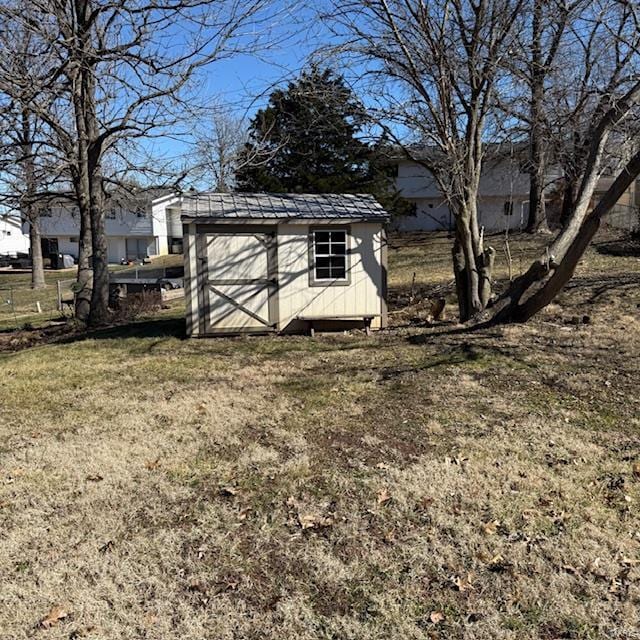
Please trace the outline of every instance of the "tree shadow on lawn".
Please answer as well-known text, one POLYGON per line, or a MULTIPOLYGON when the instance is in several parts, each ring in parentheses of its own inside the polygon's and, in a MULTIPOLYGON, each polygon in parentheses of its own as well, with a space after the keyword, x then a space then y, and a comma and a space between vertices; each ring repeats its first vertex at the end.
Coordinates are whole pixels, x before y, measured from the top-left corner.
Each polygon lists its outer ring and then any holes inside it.
POLYGON ((81 329, 70 323, 58 323, 48 326, 36 328, 11 329, 6 331, 0 331, 0 352, 15 353, 32 347, 78 343, 88 340, 121 340, 134 338, 145 339, 155 339, 150 349, 161 340, 169 338, 186 339, 186 328, 184 318, 162 318, 160 319, 139 320, 93 329, 81 329))
POLYGON ((184 318, 166 318, 160 319, 138 320, 122 324, 87 330, 64 337, 57 342, 68 343, 89 339, 96 340, 112 340, 136 338, 144 339, 155 338, 176 338, 182 340, 186 340, 186 324, 184 318))

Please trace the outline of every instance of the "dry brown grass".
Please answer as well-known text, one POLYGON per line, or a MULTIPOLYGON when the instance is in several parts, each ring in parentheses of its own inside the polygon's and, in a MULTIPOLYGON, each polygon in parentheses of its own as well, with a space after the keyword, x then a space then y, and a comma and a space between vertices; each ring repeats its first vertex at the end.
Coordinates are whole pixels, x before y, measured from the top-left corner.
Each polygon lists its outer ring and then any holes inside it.
MULTIPOLYGON (((546 314, 529 325, 460 334, 452 323, 428 329, 406 319, 422 315, 420 304, 394 317, 394 329, 369 339, 361 335, 184 341, 172 335, 176 325, 165 321, 97 334, 91 339, 0 354, 0 631, 3 638, 315 638, 391 639, 430 638, 640 638, 640 467, 640 322, 638 318, 640 262, 633 258, 610 258, 591 252, 573 285, 546 314)), ((448 281, 446 242, 435 239, 396 238, 391 267, 392 286, 398 296, 416 270, 423 293, 448 281)))

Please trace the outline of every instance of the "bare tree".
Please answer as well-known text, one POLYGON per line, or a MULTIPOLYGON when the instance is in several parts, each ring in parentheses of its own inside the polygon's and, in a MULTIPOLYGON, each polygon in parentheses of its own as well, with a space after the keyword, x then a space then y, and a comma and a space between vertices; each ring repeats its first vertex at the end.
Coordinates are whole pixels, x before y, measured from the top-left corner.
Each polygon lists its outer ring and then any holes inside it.
POLYGON ((205 120, 205 128, 199 131, 196 136, 196 153, 197 161, 196 172, 201 173, 204 180, 219 192, 231 192, 235 186, 235 173, 244 147, 248 138, 248 132, 243 119, 233 115, 229 112, 228 108, 219 107, 214 109, 209 119, 205 120))
POLYGON ((65 181, 63 168, 64 164, 57 152, 50 128, 32 111, 32 104, 38 92, 38 79, 45 76, 52 66, 52 61, 42 42, 19 22, 6 20, 0 32, 0 170, 2 189, 0 193, 0 200, 11 208, 19 210, 22 218, 29 228, 32 268, 32 289, 45 287, 43 254, 41 246, 40 215, 54 197, 58 197, 58 190, 65 181))
MULTIPOLYGON (((79 284, 77 316, 98 325, 108 320, 108 256, 105 229, 105 186, 103 166, 106 158, 124 144, 131 146, 170 131, 177 136, 184 116, 203 97, 198 95, 194 77, 207 65, 241 50, 246 51, 259 46, 269 24, 263 11, 268 4, 265 0, 226 0, 214 3, 203 0, 139 0, 104 2, 97 0, 27 0, 28 7, 41 19, 25 21, 25 26, 47 42, 59 61, 58 67, 46 80, 50 83, 60 82, 56 97, 68 103, 74 128, 68 132, 49 116, 50 100, 34 101, 32 108, 72 150, 71 174, 80 216, 79 284), (243 28, 251 23, 251 40, 243 28)), ((18 21, 23 13, 12 2, 5 0, 2 11, 18 21)))
MULTIPOLYGON (((435 0, 427 4, 410 0, 373 0, 365 4, 344 0, 334 0, 331 24, 339 23, 335 34, 344 38, 343 50, 368 63, 367 72, 381 81, 376 93, 386 98, 380 113, 408 157, 432 172, 457 222, 453 254, 461 321, 480 317, 523 322, 549 302, 567 282, 601 218, 616 202, 611 200, 620 187, 635 180, 636 156, 631 157, 618 174, 618 179, 596 207, 590 206, 599 179, 606 166, 611 139, 637 108, 640 97, 640 76, 638 72, 638 17, 635 5, 615 0, 595 0, 580 7, 569 24, 565 6, 556 5, 561 14, 555 18, 560 41, 536 36, 533 70, 542 61, 560 54, 565 62, 577 61, 580 78, 576 82, 574 66, 546 64, 544 79, 536 78, 532 85, 543 90, 547 111, 557 107, 567 125, 581 122, 574 135, 558 134, 560 142, 572 137, 573 151, 568 153, 576 170, 576 190, 563 231, 524 275, 514 281, 506 293, 496 300, 492 293, 491 271, 494 251, 485 247, 477 219, 478 186, 486 144, 502 126, 502 106, 513 99, 519 79, 513 72, 513 57, 520 49, 519 38, 526 25, 540 18, 540 6, 531 0, 435 0), (415 152, 426 146, 428 154, 415 152)), ((536 153, 537 171, 543 165, 536 153)))
POLYGON ((551 152, 553 148, 550 142, 551 131, 546 108, 545 93, 546 85, 558 62, 558 53, 561 49, 567 30, 573 23, 578 11, 588 4, 583 0, 572 1, 562 0, 534 0, 530 18, 530 29, 523 32, 531 37, 521 37, 520 42, 525 47, 525 63, 515 75, 523 78, 528 89, 528 112, 519 115, 525 123, 529 141, 528 171, 530 178, 529 211, 526 229, 530 233, 548 230, 545 206, 545 192, 551 152))
POLYGON ((453 258, 460 317, 464 322, 485 309, 491 299, 491 281, 495 250, 485 247, 483 233, 478 224, 477 207, 479 184, 486 144, 496 106, 495 99, 504 59, 513 50, 519 16, 526 0, 480 0, 476 3, 468 0, 442 0, 426 3, 409 0, 375 0, 365 3, 348 0, 334 0, 330 24, 338 23, 337 35, 348 33, 346 49, 364 62, 373 62, 376 67, 368 73, 377 80, 376 91, 385 101, 381 106, 382 122, 394 122, 395 126, 385 125, 388 135, 398 143, 406 156, 427 169, 434 177, 454 216, 456 225, 453 258), (410 136, 401 136, 407 130, 410 136))

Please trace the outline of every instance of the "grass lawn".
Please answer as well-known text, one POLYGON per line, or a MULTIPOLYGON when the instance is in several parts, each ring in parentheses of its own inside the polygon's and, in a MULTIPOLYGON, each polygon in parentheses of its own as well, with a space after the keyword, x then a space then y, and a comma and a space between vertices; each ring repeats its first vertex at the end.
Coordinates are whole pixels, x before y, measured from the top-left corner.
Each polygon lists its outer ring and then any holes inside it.
MULTIPOLYGON (((461 333, 452 321, 425 327, 423 297, 437 292, 450 298, 449 244, 443 235, 394 238, 389 256, 393 328, 369 338, 358 332, 317 336, 184 340, 180 304, 138 324, 98 332, 87 338, 0 354, 0 638, 289 639, 473 639, 640 638, 640 259, 605 256, 592 249, 562 297, 531 324, 461 333), (411 288, 415 271, 414 302, 401 308, 411 288)), ((515 272, 538 247, 540 240, 515 237, 511 246, 515 272)), ((499 252, 498 277, 507 275, 505 260, 499 252)))
MULTIPOLYGON (((30 288, 31 276, 29 270, 0 269, 0 331, 19 328, 25 325, 39 326, 60 317, 57 294, 57 282, 62 281, 62 300, 69 300, 74 298, 70 288, 76 275, 76 268, 60 270, 45 270, 45 288, 34 290, 30 288), (40 303, 41 314, 37 312, 36 303, 40 303)), ((168 255, 155 258, 151 264, 138 267, 132 267, 117 265, 110 265, 109 270, 125 277, 134 277, 137 270, 143 278, 145 270, 151 270, 157 273, 157 269, 182 265, 182 255, 168 255)), ((65 309, 66 315, 71 315, 71 309, 65 309)))

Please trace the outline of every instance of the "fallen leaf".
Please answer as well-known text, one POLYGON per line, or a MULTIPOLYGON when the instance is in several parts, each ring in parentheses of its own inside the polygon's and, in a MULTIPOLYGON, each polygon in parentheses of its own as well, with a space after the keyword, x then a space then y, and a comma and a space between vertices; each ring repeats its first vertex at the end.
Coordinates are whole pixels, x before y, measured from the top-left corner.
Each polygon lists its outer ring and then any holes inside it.
POLYGON ((635 461, 632 465, 632 473, 633 477, 639 480, 640 480, 640 463, 635 461))
POLYGON ((147 613, 144 617, 144 622, 145 626, 150 627, 152 627, 156 625, 158 621, 158 619, 156 615, 152 613, 147 613))
POLYGON ((231 486, 224 486, 219 489, 219 494, 224 497, 232 497, 236 495, 237 495, 238 491, 237 489, 231 486))
POLYGON ((159 468, 160 466, 160 459, 159 457, 152 461, 147 461, 145 462, 145 466, 147 470, 155 470, 159 468))
POLYGON ((493 572, 498 573, 504 572, 511 568, 512 564, 504 559, 502 555, 498 554, 491 559, 488 564, 488 569, 493 572))
POLYGON ((376 468, 383 470, 387 470, 390 468, 388 464, 381 462, 376 465, 376 468))
POLYGON ((61 605, 54 605, 51 609, 47 615, 40 621, 40 626, 45 629, 47 629, 55 625, 60 621, 65 619, 69 617, 70 612, 65 606, 61 605))
POLYGON ((298 514, 298 522, 303 530, 312 529, 316 529, 333 525, 333 519, 330 517, 315 513, 307 513, 305 514, 298 514))
POLYGON ((202 594, 206 595, 207 589, 206 584, 200 580, 194 577, 191 577, 188 583, 188 590, 194 592, 198 592, 202 594))
POLYGON ((383 488, 378 492, 377 499, 379 505, 384 505, 388 503, 392 498, 391 494, 386 490, 388 489, 383 488))
POLYGON ((97 474, 93 474, 95 475, 90 475, 86 476, 86 481, 98 482, 102 481, 104 479, 102 475, 97 474))
POLYGON ((440 611, 432 611, 430 614, 429 618, 430 620, 433 624, 437 624, 443 621, 444 621, 445 617, 443 613, 440 611))
POLYGON ((487 535, 495 535, 501 522, 494 520, 483 524, 482 527, 483 532, 487 535))
POLYGON ((459 576, 452 576, 451 581, 453 585, 458 591, 463 592, 469 591, 474 589, 472 582, 473 574, 468 574, 466 579, 459 576))

